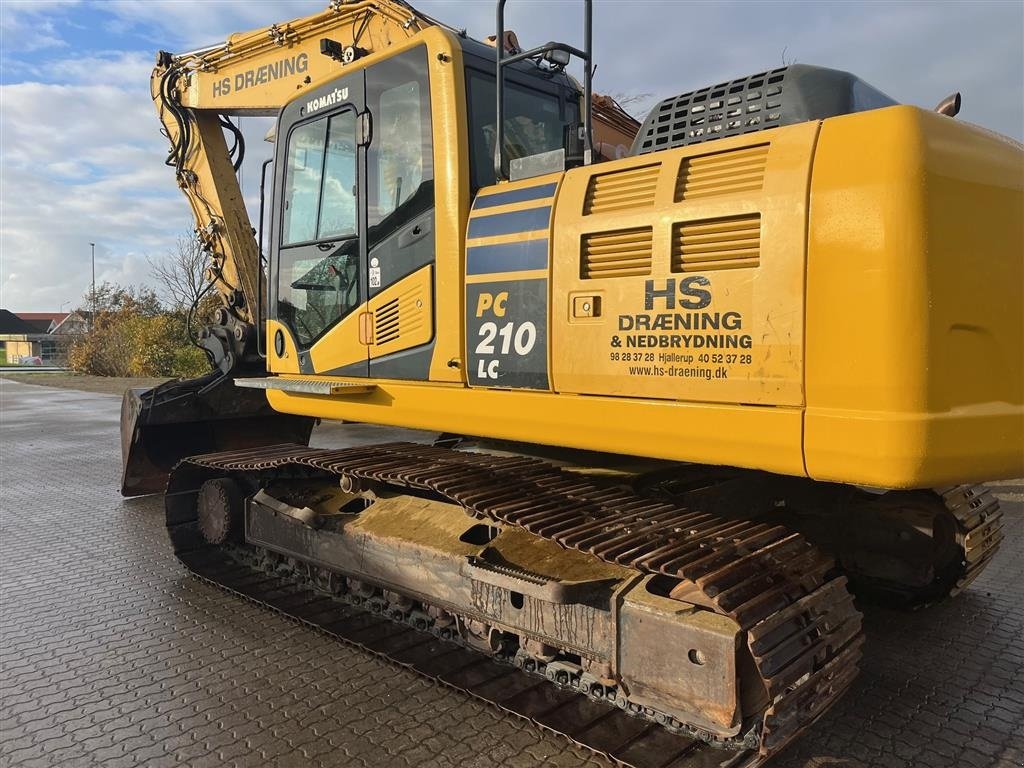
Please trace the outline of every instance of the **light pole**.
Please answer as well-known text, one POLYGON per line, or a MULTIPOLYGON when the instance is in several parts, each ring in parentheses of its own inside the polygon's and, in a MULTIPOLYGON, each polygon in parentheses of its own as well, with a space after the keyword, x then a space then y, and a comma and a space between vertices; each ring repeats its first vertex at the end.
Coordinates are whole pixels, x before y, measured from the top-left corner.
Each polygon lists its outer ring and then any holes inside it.
POLYGON ((93 329, 95 324, 96 304, 95 264, 95 243, 90 243, 92 255, 92 289, 91 293, 92 297, 92 313, 89 325, 90 329, 93 329))

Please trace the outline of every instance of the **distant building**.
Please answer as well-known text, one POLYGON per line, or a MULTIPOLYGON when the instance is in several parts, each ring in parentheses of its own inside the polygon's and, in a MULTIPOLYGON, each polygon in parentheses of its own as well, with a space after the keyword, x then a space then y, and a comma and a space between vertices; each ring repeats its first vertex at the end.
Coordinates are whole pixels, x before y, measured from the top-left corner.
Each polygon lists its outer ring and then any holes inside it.
POLYGON ((44 364, 61 365, 66 361, 67 350, 74 337, 89 331, 90 313, 81 311, 44 313, 15 313, 0 308, 0 364, 17 364, 39 357, 44 364))
POLYGON ((65 314, 64 318, 49 332, 56 336, 70 336, 83 334, 88 332, 91 323, 92 313, 88 311, 81 310, 77 310, 70 313, 65 314))
POLYGON ((17 314, 17 317, 31 324, 37 328, 37 332, 42 333, 53 333, 54 329, 62 323, 71 314, 66 312, 52 312, 36 313, 22 312, 17 314))
POLYGON ((40 335, 37 326, 21 318, 7 310, 0 309, 0 364, 18 364, 22 358, 31 357, 41 353, 40 345, 35 338, 40 335))

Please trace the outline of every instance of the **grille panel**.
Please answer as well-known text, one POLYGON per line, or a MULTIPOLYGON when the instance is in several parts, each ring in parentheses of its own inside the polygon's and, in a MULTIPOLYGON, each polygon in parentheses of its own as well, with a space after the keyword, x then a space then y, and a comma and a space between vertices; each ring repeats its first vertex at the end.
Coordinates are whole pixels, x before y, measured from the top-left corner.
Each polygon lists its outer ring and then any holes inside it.
POLYGON ((687 158, 682 161, 676 185, 675 202, 685 201, 741 192, 754 192, 762 190, 769 145, 763 144, 756 146, 687 158))
POLYGON ((673 226, 671 250, 671 271, 676 272, 712 271, 719 270, 758 267, 760 254, 760 213, 726 218, 677 223, 673 226))
POLYGON ((895 105, 897 102, 848 72, 801 64, 792 64, 670 97, 656 105, 647 116, 630 150, 630 155, 637 156, 725 137, 746 134, 776 127, 895 105))
POLYGON ((584 215, 603 213, 650 207, 654 205, 660 162, 646 166, 608 173, 598 174, 590 178, 584 202, 584 215))
POLYGON ((400 314, 399 299, 395 298, 382 306, 374 312, 374 344, 380 345, 397 340, 400 335, 400 325, 399 320, 400 314))
POLYGON ((583 235, 581 246, 581 278, 586 279, 650 275, 652 263, 653 231, 651 227, 629 229, 583 235))
POLYGON ((782 92, 787 66, 682 94, 659 104, 647 119, 638 136, 632 154, 640 154, 687 145, 725 136, 737 135, 781 125, 782 92))

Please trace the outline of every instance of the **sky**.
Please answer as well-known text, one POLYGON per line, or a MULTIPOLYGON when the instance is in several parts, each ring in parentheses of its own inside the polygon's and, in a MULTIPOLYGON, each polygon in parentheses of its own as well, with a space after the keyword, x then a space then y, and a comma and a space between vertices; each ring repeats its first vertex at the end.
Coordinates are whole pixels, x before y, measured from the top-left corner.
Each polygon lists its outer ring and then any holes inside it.
MULTIPOLYGON (((80 306, 91 279, 91 246, 95 242, 96 280, 129 285, 152 284, 147 257, 157 258, 173 249, 176 237, 192 227, 188 207, 164 161, 168 149, 149 95, 149 76, 157 50, 184 51, 223 41, 227 35, 318 12, 328 0, 0 0, 0 306, 13 311, 58 311, 80 306)), ((1024 0, 949 2, 685 2, 681 0, 595 0, 594 9, 595 91, 620 95, 651 95, 632 106, 634 110, 669 96, 793 61, 851 71, 899 101, 930 108, 955 90, 964 93, 960 117, 1020 140, 1024 137, 1024 0)), ((527 47, 554 39, 581 45, 581 4, 575 0, 509 0, 507 24, 527 47)), ((420 0, 418 9, 480 39, 494 32, 494 0, 420 0)), ((247 203, 254 205, 259 164, 270 155, 270 145, 260 141, 267 119, 245 118, 242 127, 250 138, 242 174, 247 203)))

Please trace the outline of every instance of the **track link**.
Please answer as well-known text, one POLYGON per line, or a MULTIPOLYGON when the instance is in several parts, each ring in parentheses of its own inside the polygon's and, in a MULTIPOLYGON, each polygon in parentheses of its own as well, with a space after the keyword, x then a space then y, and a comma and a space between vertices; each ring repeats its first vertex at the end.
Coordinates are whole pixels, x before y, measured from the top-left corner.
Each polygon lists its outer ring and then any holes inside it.
MULTIPOLYGON (((810 545, 801 535, 778 525, 720 517, 640 495, 623 486, 605 485, 536 459, 454 451, 446 448, 398 443, 329 451, 291 445, 193 457, 182 462, 171 476, 167 495, 168 527, 179 558, 199 575, 309 622, 308 610, 300 614, 267 597, 267 584, 251 573, 239 573, 245 590, 229 580, 242 566, 225 564, 224 552, 210 547, 198 533, 194 500, 202 483, 214 477, 246 475, 256 479, 332 475, 349 488, 377 487, 436 496, 459 505, 475 517, 525 529, 535 535, 641 573, 665 576, 669 596, 732 618, 745 632, 749 652, 765 692, 759 716, 744 743, 754 748, 731 753, 708 749, 705 743, 636 718, 628 727, 609 705, 564 691, 571 699, 546 700, 556 720, 547 722, 531 709, 522 712, 508 703, 495 683, 491 702, 534 720, 618 762, 631 765, 757 765, 822 715, 843 693, 855 677, 862 644, 860 616, 831 558, 810 545), (601 724, 576 732, 574 722, 588 722, 589 706, 602 707, 601 724), (664 759, 674 749, 689 762, 664 759), (622 746, 616 740, 625 730, 635 729, 622 746), (654 753, 639 745, 649 742, 660 744, 654 753), (570 706, 581 711, 571 717, 561 715, 570 706)), ((344 615, 315 625, 349 640, 344 615)), ((329 603, 295 595, 301 605, 315 604, 330 615, 329 603)), ((558 688, 541 684, 536 696, 554 696, 558 688)), ((419 670, 448 683, 452 682, 427 668, 419 670)), ((480 697, 478 686, 456 685, 480 697)))
POLYGON ((321 586, 283 564, 270 573, 251 562, 259 553, 233 550, 234 557, 224 557, 225 550, 206 549, 180 553, 179 558, 191 571, 204 580, 329 635, 532 722, 618 764, 635 768, 745 768, 760 763, 757 750, 719 750, 700 740, 672 732, 652 722, 634 716, 613 704, 592 699, 570 688, 550 682, 543 674, 528 674, 503 659, 491 658, 457 641, 457 637, 443 638, 388 616, 379 603, 362 601, 357 605, 344 596, 327 594, 321 586))
POLYGON ((962 553, 961 569, 950 591, 950 595, 958 594, 977 578, 995 555, 1003 539, 1002 522, 1003 515, 997 499, 982 486, 958 486, 936 490, 946 508, 957 521, 956 542, 962 553))

